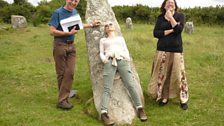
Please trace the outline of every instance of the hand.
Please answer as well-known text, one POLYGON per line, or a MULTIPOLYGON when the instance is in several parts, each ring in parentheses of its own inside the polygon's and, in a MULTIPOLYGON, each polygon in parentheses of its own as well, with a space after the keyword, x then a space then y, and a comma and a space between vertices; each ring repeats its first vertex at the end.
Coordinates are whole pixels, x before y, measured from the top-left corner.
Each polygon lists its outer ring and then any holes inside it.
POLYGON ((77 33, 78 31, 77 29, 76 31, 76 26, 74 27, 73 28, 70 32, 69 31, 70 35, 73 35, 77 33))
POLYGON ((167 30, 164 31, 165 33, 164 32, 165 36, 166 36, 174 32, 174 30, 172 29, 167 30))
POLYGON ((109 62, 109 61, 110 60, 106 59, 102 62, 105 64, 109 62))
POLYGON ((101 22, 100 21, 95 19, 92 24, 93 24, 93 27, 97 27, 100 26, 101 22))
POLYGON ((173 18, 173 15, 169 9, 167 9, 165 15, 166 19, 167 17, 169 21, 170 20, 173 18))

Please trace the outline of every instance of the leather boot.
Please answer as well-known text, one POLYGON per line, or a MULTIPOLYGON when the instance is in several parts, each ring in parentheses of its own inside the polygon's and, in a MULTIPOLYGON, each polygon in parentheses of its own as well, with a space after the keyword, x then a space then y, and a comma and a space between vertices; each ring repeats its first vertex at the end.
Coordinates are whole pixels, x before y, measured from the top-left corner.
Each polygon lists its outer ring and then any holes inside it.
POLYGON ((102 113, 101 116, 101 120, 103 121, 104 125, 108 126, 112 126, 116 123, 110 119, 107 113, 102 113))
POLYGON ((67 101, 69 100, 64 100, 64 101, 57 103, 57 107, 63 109, 68 109, 66 110, 71 109, 74 108, 72 107, 74 106, 67 101))
POLYGON ((146 121, 147 119, 147 117, 145 113, 143 108, 138 108, 137 113, 138 116, 141 121, 146 121))

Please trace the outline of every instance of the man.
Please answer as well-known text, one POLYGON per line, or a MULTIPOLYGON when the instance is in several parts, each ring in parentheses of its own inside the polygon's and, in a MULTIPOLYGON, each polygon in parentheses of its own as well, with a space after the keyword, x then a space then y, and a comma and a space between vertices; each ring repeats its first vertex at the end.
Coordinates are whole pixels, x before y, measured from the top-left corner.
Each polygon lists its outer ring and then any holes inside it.
MULTIPOLYGON (((66 19, 77 14, 78 14, 76 8, 79 2, 79 0, 66 0, 66 4, 62 7, 61 7, 54 11, 50 20, 48 24, 49 24, 50 28, 50 34, 55 37, 54 38, 54 43, 53 54, 55 62, 55 67, 57 75, 58 87, 59 91, 57 107, 60 108, 65 109, 69 109, 73 108, 73 105, 69 103, 68 98, 69 98, 69 94, 72 86, 73 80, 74 72, 76 57, 76 50, 74 44, 75 34, 77 34, 79 30, 76 30, 76 27, 72 28, 71 30, 67 32, 63 31, 62 27, 60 23, 61 20, 66 19)), ((99 21, 95 20, 92 24, 83 24, 84 29, 85 28, 91 28, 97 26, 99 26, 99 21)))

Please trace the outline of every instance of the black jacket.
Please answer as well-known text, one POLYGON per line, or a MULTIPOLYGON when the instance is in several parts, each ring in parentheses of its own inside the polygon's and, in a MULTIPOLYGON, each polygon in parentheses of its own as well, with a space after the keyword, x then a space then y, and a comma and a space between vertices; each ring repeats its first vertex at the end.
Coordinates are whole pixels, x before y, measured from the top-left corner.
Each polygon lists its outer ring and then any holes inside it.
POLYGON ((172 28, 172 26, 170 22, 166 20, 164 16, 166 14, 160 14, 157 19, 155 27, 153 32, 154 36, 154 37, 158 38, 157 49, 157 50, 161 51, 172 52, 178 52, 182 53, 183 51, 182 43, 182 39, 181 34, 183 30, 185 21, 185 16, 181 13, 175 12, 175 14, 173 16, 176 21, 178 24, 172 28), (174 32, 166 36, 165 37, 164 31, 169 29, 173 29, 174 31, 174 32))

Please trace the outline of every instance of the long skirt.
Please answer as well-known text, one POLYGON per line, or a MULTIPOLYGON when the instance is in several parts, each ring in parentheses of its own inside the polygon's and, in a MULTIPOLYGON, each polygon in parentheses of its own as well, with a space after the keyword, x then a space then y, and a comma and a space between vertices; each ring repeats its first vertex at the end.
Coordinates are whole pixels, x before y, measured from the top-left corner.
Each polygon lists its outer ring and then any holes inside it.
POLYGON ((163 99, 174 98, 178 96, 179 96, 180 100, 181 103, 185 103, 187 102, 189 98, 188 89, 187 79, 186 78, 184 64, 184 58, 183 53, 176 53, 160 51, 157 51, 152 65, 151 79, 149 84, 148 85, 148 93, 151 97, 156 99, 157 101, 163 99))

